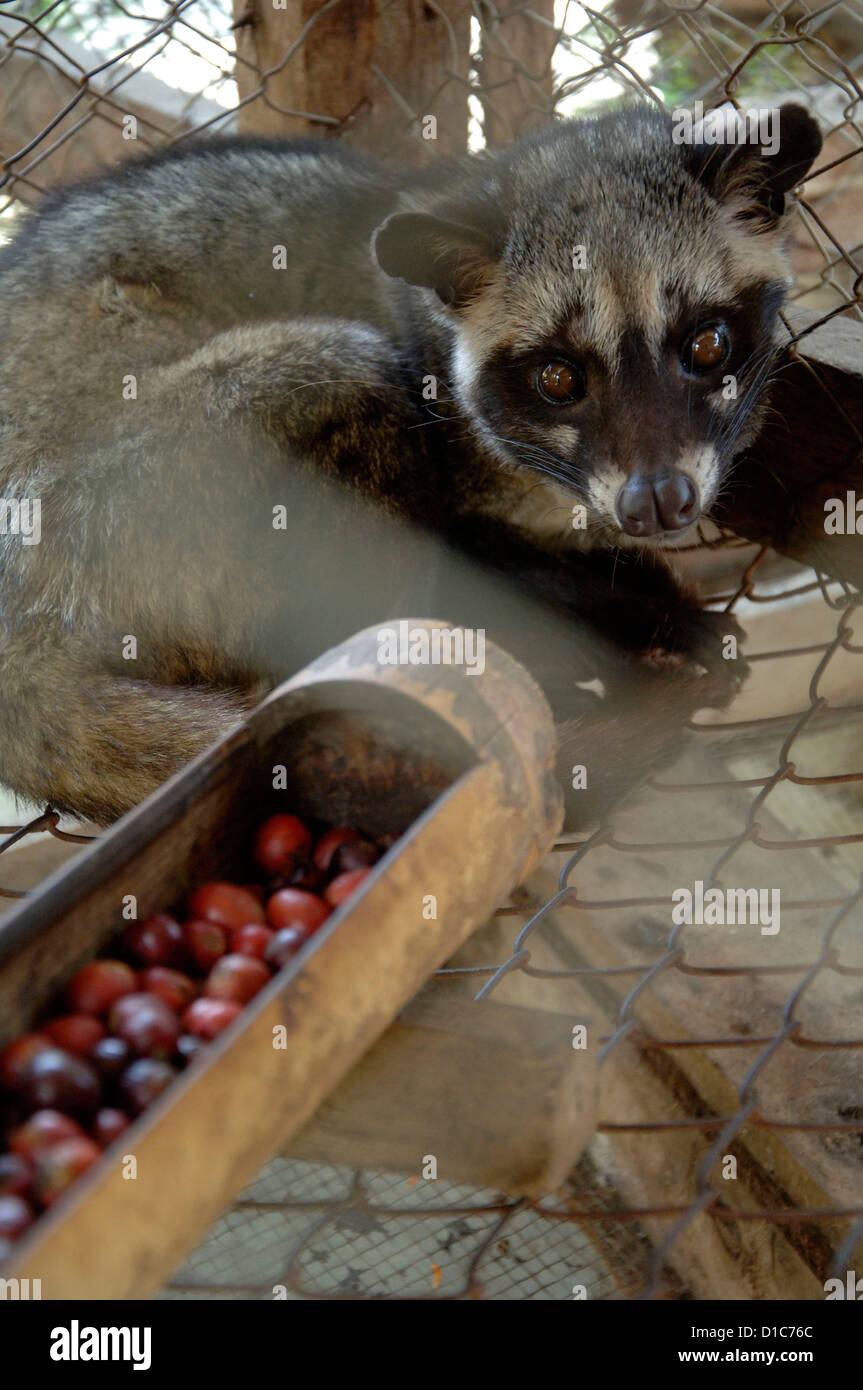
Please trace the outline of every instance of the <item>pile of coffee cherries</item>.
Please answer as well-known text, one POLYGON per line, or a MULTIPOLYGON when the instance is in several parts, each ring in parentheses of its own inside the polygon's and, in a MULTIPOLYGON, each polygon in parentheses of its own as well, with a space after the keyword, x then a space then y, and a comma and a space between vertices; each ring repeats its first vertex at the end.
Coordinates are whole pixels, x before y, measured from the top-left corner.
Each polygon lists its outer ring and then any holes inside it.
POLYGON ((69 982, 60 1005, 33 1031, 13 1039, 0 1054, 0 1260, 43 1209, 49 1208, 174 1080, 181 1070, 240 1014, 241 1010, 302 947, 330 914, 358 888, 387 846, 346 828, 322 829, 317 836, 295 815, 277 814, 263 822, 254 840, 253 859, 262 881, 241 885, 224 881, 205 882, 189 896, 184 921, 164 913, 127 924, 104 956, 82 966, 69 982))

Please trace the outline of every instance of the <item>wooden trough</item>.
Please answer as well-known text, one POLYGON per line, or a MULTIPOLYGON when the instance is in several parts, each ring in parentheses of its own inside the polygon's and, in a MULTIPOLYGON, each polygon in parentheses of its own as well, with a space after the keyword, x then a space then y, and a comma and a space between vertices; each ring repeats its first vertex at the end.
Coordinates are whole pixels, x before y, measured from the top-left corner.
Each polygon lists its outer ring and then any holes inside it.
POLYGON ((376 1049, 374 1044, 431 975, 545 855, 561 822, 560 796, 551 772, 555 740, 547 705, 526 672, 500 650, 488 648, 484 674, 467 679, 461 668, 379 666, 373 629, 330 652, 268 698, 239 732, 199 758, 7 916, 0 927, 1 1042, 28 1028, 77 967, 96 953, 119 927, 122 898, 134 893, 139 917, 177 905, 195 884, 239 870, 255 824, 277 808, 400 836, 353 900, 335 914, 237 1020, 16 1247, 6 1278, 40 1279, 43 1299, 114 1299, 146 1296, 159 1286, 217 1215, 271 1156, 296 1139, 296 1152, 334 1160, 377 1161, 418 1170, 426 1154, 436 1156, 440 1173, 536 1193, 560 1182, 594 1128, 592 1063, 571 1048, 571 1020, 421 995, 376 1049), (274 770, 286 768, 287 789, 273 791, 274 770))

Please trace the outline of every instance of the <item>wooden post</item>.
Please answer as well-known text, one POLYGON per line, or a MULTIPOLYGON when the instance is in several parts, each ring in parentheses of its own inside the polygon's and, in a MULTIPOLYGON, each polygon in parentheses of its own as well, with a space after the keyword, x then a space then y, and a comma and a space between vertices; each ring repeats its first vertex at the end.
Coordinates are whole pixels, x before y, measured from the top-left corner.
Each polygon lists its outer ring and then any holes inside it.
POLYGON ((515 3, 508 8, 500 6, 495 20, 488 17, 483 27, 478 67, 484 117, 484 136, 489 147, 506 145, 521 134, 549 123, 553 115, 553 91, 552 58, 559 36, 554 24, 554 0, 534 0, 527 13, 523 4, 515 3))
POLYGON ((243 132, 291 136, 338 135, 350 143, 409 163, 423 163, 430 155, 462 153, 466 147, 470 53, 470 6, 467 0, 397 0, 282 0, 280 9, 269 0, 234 0, 240 128, 243 132), (422 118, 432 116, 436 121, 436 133, 430 137, 422 118))

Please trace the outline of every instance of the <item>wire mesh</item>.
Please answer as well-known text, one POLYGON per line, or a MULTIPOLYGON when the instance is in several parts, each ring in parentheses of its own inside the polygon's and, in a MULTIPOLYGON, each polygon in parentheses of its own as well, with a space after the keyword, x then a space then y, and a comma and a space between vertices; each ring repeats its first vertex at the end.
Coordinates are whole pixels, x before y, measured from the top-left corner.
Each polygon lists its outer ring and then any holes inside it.
MULTIPOLYGON (((536 1203, 447 1184, 412 1186, 404 1175, 345 1171, 275 1159, 178 1273, 163 1297, 268 1298, 277 1284, 288 1298, 561 1298, 583 1273, 591 1297, 703 1297, 723 1288, 721 1264, 696 1278, 696 1233, 708 1228, 739 1272, 737 1296, 799 1295, 800 1268, 820 1281, 863 1260, 863 1110, 859 1082, 863 1029, 863 763, 860 741, 863 640, 855 640, 860 599, 851 586, 726 534, 705 538, 695 564, 719 555, 721 579, 704 583, 705 601, 735 613, 748 633, 752 680, 730 712, 693 721, 679 760, 583 837, 555 848, 553 873, 530 883, 443 975, 455 989, 540 1006, 544 989, 556 1008, 593 1006, 600 1023, 605 1104, 597 1137, 564 1189, 536 1203), (668 925, 672 891, 698 880, 708 889, 746 881, 780 885, 786 950, 778 961, 767 936, 737 932, 705 937, 694 924, 668 925), (730 1154, 746 1181, 723 1182, 720 1170, 730 1154), (644 1086, 638 1107, 628 1068, 634 1056, 644 1086), (781 1274, 751 1274, 766 1250, 781 1274)), ((579 114, 630 92, 667 104, 803 100, 823 126, 825 146, 797 201, 792 247, 796 302, 815 312, 795 342, 840 313, 859 321, 863 305, 862 8, 856 3, 628 0, 597 7, 551 0, 497 6, 481 0, 298 3, 289 11, 240 0, 147 0, 132 7, 109 0, 5 0, 0 6, 0 240, 56 184, 122 158, 197 135, 256 131, 343 139, 413 163, 506 140, 558 115, 579 114), (380 36, 363 48, 366 27, 380 36)), ((21 897, 28 885, 19 846, 39 834, 71 847, 90 838, 85 827, 63 825, 50 807, 22 824, 0 826, 0 899, 21 897)))
POLYGON ((672 1098, 676 1083, 695 1084, 696 1091, 654 1118, 609 1117, 599 1128, 609 1136, 637 1135, 649 1149, 659 1138, 672 1154, 676 1138, 696 1129, 706 1138, 681 1188, 662 1213, 663 1232, 652 1255, 648 1292, 661 1288, 660 1265, 698 1215, 711 1212, 721 1220, 772 1223, 822 1281, 853 1263, 852 1252, 863 1234, 862 1112, 856 1103, 863 1032, 861 1009, 863 861, 859 754, 860 704, 836 702, 828 690, 831 666, 840 652, 861 656, 852 634, 859 598, 800 576, 772 592, 759 592, 757 573, 767 554, 760 550, 726 607, 753 602, 774 603, 807 590, 817 593, 824 640, 758 652, 751 658, 779 684, 790 661, 806 665, 807 678, 791 682, 807 698, 792 712, 692 724, 692 730, 710 749, 652 779, 633 817, 633 798, 585 839, 556 849, 565 858, 547 900, 504 910, 519 922, 510 954, 494 967, 468 969, 484 977, 478 997, 489 997, 517 970, 549 982, 581 982, 602 1004, 609 1026, 602 1039, 602 1064, 614 1070, 616 1053, 626 1041, 652 1067, 672 1061, 663 1082, 672 1098), (701 881, 706 891, 746 882, 781 886, 784 948, 780 956, 749 929, 718 933, 692 923, 668 924, 672 895, 679 885, 701 881), (754 1131, 772 1131, 790 1165, 792 1156, 823 1182, 822 1198, 809 1201, 772 1178, 761 1185, 760 1199, 743 1211, 720 1176, 723 1155, 752 1162, 754 1131), (724 1109, 704 1103, 711 1082, 678 1060, 693 1050, 708 1055, 723 1077, 724 1109), (548 922, 557 964, 550 968, 534 951, 548 922), (833 1215, 851 1222, 842 1240, 822 1239, 833 1215), (602 964, 598 937, 616 963, 602 964), (822 1161, 827 1153, 842 1156, 837 1165, 822 1161), (585 941, 580 916, 589 923, 585 941))
MULTIPOLYGON (((610 1214, 610 1201, 589 1159, 582 1159, 570 1180, 541 1206, 450 1181, 422 1185, 417 1177, 328 1167, 279 1157, 270 1164, 215 1226, 159 1297, 172 1300, 208 1297, 257 1300, 396 1299, 451 1301, 471 1299, 549 1301, 572 1297, 573 1284, 583 1284, 590 1298, 627 1300, 643 1287, 649 1250, 646 1243, 610 1214)), ((665 1272, 669 1287, 677 1295, 681 1286, 670 1269, 665 1272)))

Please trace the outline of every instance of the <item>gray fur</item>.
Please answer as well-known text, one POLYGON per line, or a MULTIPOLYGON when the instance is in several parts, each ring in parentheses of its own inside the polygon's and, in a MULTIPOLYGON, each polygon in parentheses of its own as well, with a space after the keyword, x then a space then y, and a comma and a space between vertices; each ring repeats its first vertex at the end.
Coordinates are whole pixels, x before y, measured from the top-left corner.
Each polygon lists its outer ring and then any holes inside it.
MULTIPOLYGON (((445 564, 438 597, 450 619, 480 625, 531 663, 565 718, 575 679, 629 670, 618 654, 671 650, 703 665, 715 664, 713 628, 659 565, 621 566, 617 590, 639 604, 619 627, 605 544, 618 544, 608 481, 723 435, 713 488, 758 425, 758 381, 731 420, 677 383, 669 334, 705 289, 747 314, 747 297, 787 281, 782 210, 766 204, 764 160, 723 160, 671 145, 666 118, 640 108, 596 122, 565 123, 508 151, 439 166, 431 175, 401 174, 331 147, 248 141, 218 143, 131 165, 51 198, 0 257, 0 498, 40 497, 43 541, 28 548, 16 534, 0 535, 0 777, 24 796, 103 821, 122 812, 234 723, 271 683, 363 623, 430 607, 427 574, 445 564), (590 391, 582 410, 543 419, 525 399, 520 357, 561 338, 588 370, 590 391), (594 559, 570 553, 569 511, 578 500, 589 506, 594 559), (524 616, 525 593, 567 618, 568 630, 524 616), (573 277, 571 248, 586 244, 590 271, 573 277), (289 535, 272 529, 273 507, 288 505, 289 535), (505 590, 484 588, 488 567, 505 575, 505 590), (450 561, 453 549, 483 563, 476 571, 450 561), (123 659, 124 636, 137 637, 137 660, 123 659), (276 246, 287 248, 287 270, 273 268, 276 246), (436 402, 422 395, 429 376, 439 383, 436 402)), ((767 359, 778 297, 770 299, 755 329, 759 368, 767 359)), ((777 188, 806 172, 789 147, 777 188)))

